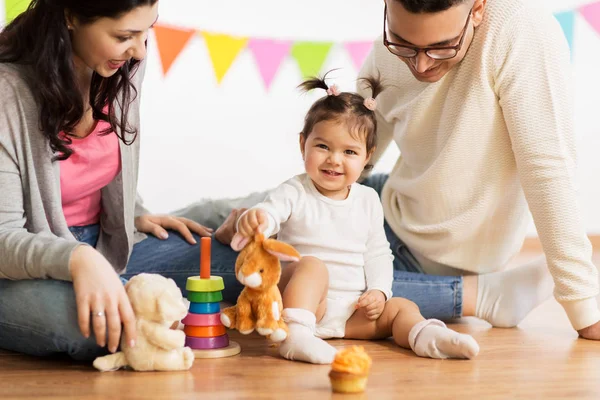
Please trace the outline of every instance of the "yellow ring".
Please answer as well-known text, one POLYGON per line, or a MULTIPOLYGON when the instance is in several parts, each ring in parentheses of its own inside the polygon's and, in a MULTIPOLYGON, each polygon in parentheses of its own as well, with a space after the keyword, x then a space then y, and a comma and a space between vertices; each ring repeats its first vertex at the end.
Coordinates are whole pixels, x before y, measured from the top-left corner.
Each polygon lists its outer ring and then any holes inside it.
POLYGON ((198 276, 194 276, 192 277, 188 277, 186 285, 186 290, 196 292, 212 292, 219 291, 224 289, 224 283, 222 277, 218 276, 211 276, 210 279, 202 279, 198 276))

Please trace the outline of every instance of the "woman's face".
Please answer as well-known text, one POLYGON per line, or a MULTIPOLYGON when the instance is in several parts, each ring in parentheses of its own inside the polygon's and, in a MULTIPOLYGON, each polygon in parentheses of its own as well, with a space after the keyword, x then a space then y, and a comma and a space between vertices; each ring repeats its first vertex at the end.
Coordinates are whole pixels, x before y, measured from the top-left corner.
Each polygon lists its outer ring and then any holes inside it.
POLYGON ((140 60, 146 56, 146 49, 145 45, 148 31, 156 21, 158 16, 158 1, 151 6, 140 6, 115 19, 105 17, 88 24, 83 24, 75 17, 67 19, 67 25, 71 33, 73 51, 76 68, 80 71, 86 67, 94 71, 103 77, 110 77, 122 66, 133 58, 140 60))

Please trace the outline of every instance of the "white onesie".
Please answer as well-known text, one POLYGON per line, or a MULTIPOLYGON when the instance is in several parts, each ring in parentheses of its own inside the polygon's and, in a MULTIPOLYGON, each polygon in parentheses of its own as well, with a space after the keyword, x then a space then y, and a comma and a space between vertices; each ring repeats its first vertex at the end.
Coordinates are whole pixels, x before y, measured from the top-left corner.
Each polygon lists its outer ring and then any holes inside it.
POLYGON ((313 256, 323 261, 327 266, 330 278, 327 299, 327 310, 323 318, 317 323, 316 336, 323 338, 344 337, 346 322, 354 312, 356 303, 361 294, 367 290, 377 289, 384 293, 387 301, 392 297, 393 265, 393 257, 384 230, 384 220, 382 207, 378 194, 371 188, 356 183, 352 185, 348 197, 343 200, 333 200, 320 194, 307 174, 303 174, 291 178, 269 193, 264 201, 255 206, 267 212, 270 226, 264 232, 266 238, 277 233, 278 239, 295 247, 302 256, 313 256))

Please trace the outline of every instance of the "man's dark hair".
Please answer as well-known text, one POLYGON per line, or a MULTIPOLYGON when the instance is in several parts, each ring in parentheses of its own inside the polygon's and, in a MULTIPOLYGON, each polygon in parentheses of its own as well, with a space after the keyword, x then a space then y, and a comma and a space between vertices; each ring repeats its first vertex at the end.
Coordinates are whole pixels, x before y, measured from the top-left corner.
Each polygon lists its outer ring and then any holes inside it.
POLYGON ((408 11, 412 13, 433 13, 437 12, 444 11, 456 5, 463 4, 466 0, 394 0, 402 4, 403 7, 408 11))

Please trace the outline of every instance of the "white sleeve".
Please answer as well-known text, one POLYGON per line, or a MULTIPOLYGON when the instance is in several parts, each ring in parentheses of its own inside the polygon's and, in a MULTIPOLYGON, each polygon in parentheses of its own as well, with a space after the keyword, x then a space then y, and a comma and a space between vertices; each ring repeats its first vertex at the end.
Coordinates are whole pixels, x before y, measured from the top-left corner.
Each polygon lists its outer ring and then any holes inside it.
POLYGON ((592 261, 592 248, 585 230, 579 204, 575 170, 576 166, 572 89, 570 82, 570 58, 567 43, 557 21, 550 15, 536 15, 524 11, 508 21, 498 44, 495 62, 496 73, 495 88, 508 130, 520 180, 540 238, 555 285, 555 297, 563 306, 576 330, 592 325, 600 320, 600 313, 595 298, 598 294, 598 272, 592 261))
MULTIPOLYGON (((269 237, 279 232, 282 223, 287 221, 298 203, 303 192, 298 181, 294 179, 285 182, 276 188, 269 192, 264 201, 251 208, 252 209, 262 209, 267 213, 268 221, 268 226, 264 232, 265 237, 269 237)), ((250 209, 243 213, 240 217, 246 214, 250 209)))
POLYGON ((386 297, 388 301, 392 296, 393 270, 393 256, 384 229, 384 222, 383 209, 378 196, 375 191, 370 192, 371 223, 366 253, 364 255, 364 267, 366 279, 367 290, 380 290, 386 297))

